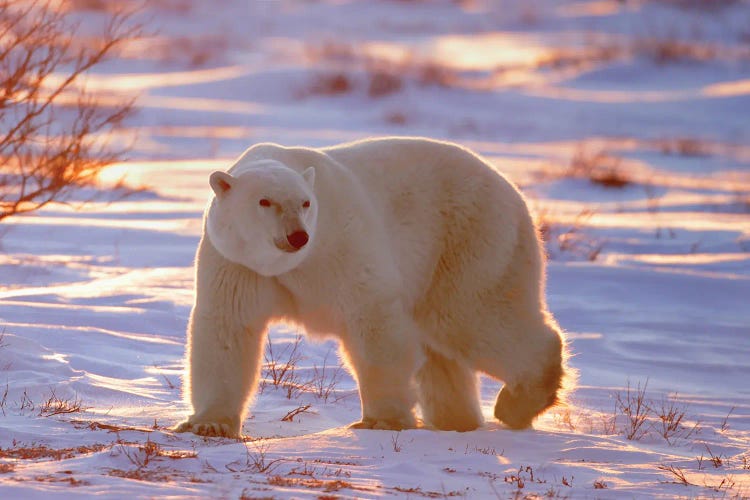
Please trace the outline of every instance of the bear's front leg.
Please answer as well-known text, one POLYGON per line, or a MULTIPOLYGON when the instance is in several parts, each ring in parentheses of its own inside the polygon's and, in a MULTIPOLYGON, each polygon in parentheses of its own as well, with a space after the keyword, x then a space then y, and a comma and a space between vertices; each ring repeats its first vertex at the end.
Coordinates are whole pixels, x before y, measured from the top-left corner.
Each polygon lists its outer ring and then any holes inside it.
POLYGON ((188 331, 188 346, 185 395, 192 405, 193 413, 186 420, 175 427, 176 432, 193 432, 200 435, 213 436, 240 437, 242 424, 258 378, 266 323, 279 303, 278 292, 269 281, 244 267, 230 262, 219 255, 205 236, 199 244, 196 279, 196 300, 191 315, 188 331))
POLYGON ((251 330, 218 315, 202 312, 195 307, 190 324, 188 366, 186 385, 188 395, 194 413, 175 427, 175 432, 188 432, 208 436, 240 437, 242 424, 250 398, 257 381, 263 338, 262 332, 251 330))
POLYGON ((391 304, 371 306, 359 311, 355 319, 350 321, 348 334, 343 342, 345 350, 358 382, 362 409, 362 420, 351 425, 352 428, 401 430, 416 427, 416 421, 413 411, 416 401, 416 394, 414 376, 422 356, 420 349, 418 329, 412 318, 407 315, 399 302, 391 304))

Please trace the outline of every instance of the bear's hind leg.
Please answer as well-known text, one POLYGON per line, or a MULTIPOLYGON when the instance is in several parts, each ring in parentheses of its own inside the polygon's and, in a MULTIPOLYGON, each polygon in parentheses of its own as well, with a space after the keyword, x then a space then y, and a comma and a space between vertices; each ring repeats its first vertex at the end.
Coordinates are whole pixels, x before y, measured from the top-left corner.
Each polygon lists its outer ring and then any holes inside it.
POLYGON ((425 346, 426 360, 417 373, 418 395, 418 400, 421 407, 425 423, 441 430, 468 431, 476 429, 483 424, 478 392, 478 382, 475 370, 456 361, 448 358, 425 346))
POLYGON ((343 352, 358 381, 362 408, 362 421, 352 424, 351 428, 400 430, 417 427, 413 409, 416 403, 416 392, 414 384, 414 375, 421 359, 417 339, 419 335, 413 320, 405 313, 401 304, 395 303, 371 305, 360 310, 349 326, 349 333, 343 340, 343 352))

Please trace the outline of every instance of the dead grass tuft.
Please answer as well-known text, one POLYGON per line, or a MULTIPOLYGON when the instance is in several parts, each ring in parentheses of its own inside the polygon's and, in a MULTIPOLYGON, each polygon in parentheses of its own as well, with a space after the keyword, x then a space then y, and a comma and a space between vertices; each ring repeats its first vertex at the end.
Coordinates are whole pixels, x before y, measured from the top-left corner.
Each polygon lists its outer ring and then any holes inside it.
POLYGON ((628 185, 632 182, 625 174, 622 167, 622 159, 604 150, 593 153, 589 153, 584 148, 579 148, 571 159, 566 175, 570 177, 587 179, 592 183, 607 188, 611 188, 620 189, 628 185))
POLYGON ((350 77, 343 73, 323 73, 315 76, 313 81, 308 90, 303 95, 311 95, 334 96, 349 93, 355 87, 350 77))
POLYGON ((272 486, 283 487, 302 487, 312 489, 319 489, 328 493, 345 489, 354 489, 354 485, 349 482, 338 480, 324 480, 312 478, 286 477, 276 475, 268 478, 268 484, 272 486))
POLYGON ((310 85, 299 94, 303 97, 314 95, 335 96, 352 92, 358 89, 362 90, 371 98, 376 99, 385 97, 401 91, 409 83, 421 86, 432 86, 449 87, 456 86, 461 80, 459 72, 429 58, 409 51, 398 58, 387 58, 369 52, 363 48, 346 44, 329 42, 319 45, 306 48, 306 55, 309 61, 316 66, 326 66, 334 68, 325 73, 316 75, 310 85))
POLYGON ((712 155, 712 149, 710 144, 697 138, 683 137, 681 138, 659 140, 657 144, 658 149, 665 155, 676 155, 688 157, 706 157, 712 155))
POLYGON ((632 50, 635 55, 648 58, 658 65, 662 65, 678 63, 703 62, 710 61, 716 59, 719 53, 718 48, 711 44, 680 40, 673 38, 645 38, 634 41, 632 50))

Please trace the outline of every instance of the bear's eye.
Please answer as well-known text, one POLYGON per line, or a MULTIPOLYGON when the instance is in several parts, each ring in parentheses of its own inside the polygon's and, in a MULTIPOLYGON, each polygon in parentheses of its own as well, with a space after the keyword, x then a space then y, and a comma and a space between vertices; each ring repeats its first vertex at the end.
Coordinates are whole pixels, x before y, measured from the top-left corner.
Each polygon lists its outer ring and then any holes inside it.
POLYGON ((260 206, 265 207, 270 207, 271 205, 271 203, 269 199, 263 198, 264 199, 260 199, 259 204, 260 206))
POLYGON ((309 208, 310 206, 310 201, 308 200, 306 201, 304 201, 302 205, 303 208, 309 208))

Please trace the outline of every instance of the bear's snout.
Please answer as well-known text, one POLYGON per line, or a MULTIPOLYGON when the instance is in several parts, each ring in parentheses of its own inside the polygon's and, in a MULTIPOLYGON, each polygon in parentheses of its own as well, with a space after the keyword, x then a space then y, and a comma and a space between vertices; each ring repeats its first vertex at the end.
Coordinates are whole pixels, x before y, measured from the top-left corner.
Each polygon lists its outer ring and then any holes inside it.
POLYGON ((298 250, 305 246, 309 240, 309 235, 304 230, 299 230, 287 235, 287 241, 294 249, 298 250))

